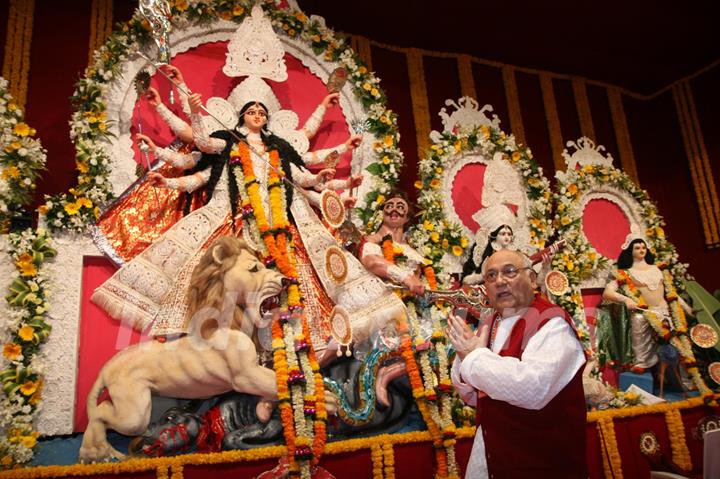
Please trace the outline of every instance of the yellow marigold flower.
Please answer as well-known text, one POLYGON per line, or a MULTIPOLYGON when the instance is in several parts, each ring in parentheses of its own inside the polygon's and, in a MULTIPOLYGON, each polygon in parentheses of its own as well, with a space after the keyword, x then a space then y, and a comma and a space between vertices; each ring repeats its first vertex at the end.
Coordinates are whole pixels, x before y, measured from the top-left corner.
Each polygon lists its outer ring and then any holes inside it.
POLYGON ((3 170, 2 175, 3 179, 17 178, 20 176, 20 172, 18 168, 15 166, 12 166, 8 167, 3 170))
POLYGON ((440 180, 435 178, 436 179, 431 180, 430 185, 431 188, 437 188, 439 187, 441 183, 440 180))
POLYGON ((30 435, 28 436, 22 436, 20 440, 20 443, 25 447, 29 449, 31 449, 36 446, 37 440, 34 436, 30 435))
POLYGON ((456 256, 461 256, 464 249, 457 245, 454 245, 452 248, 452 253, 456 256))
POLYGON ((98 125, 98 129, 102 131, 105 131, 107 127, 106 126, 105 122, 100 122, 98 125))
POLYGON ((38 212, 43 215, 46 215, 49 209, 47 206, 48 205, 42 205, 38 207, 38 212))
POLYGON ((482 125, 480 128, 480 131, 486 140, 490 138, 490 130, 488 126, 486 125, 482 125))
POLYGON ((574 183, 570 185, 569 185, 567 189, 567 191, 570 195, 574 195, 577 194, 578 190, 578 186, 574 183))
POLYGON ((561 219, 561 224, 564 226, 568 225, 571 221, 569 217, 565 216, 564 215, 561 219))
POLYGON ((34 330, 33 326, 25 325, 18 330, 18 336, 25 341, 32 341, 34 338, 34 330))
POLYGON ((592 165, 586 165, 583 167, 583 171, 586 173, 592 173, 594 170, 594 166, 592 165))
POLYGON ((244 7, 240 6, 241 5, 236 5, 233 9, 232 13, 233 13, 234 16, 239 16, 243 14, 245 10, 244 7))
POLYGON ((297 12, 295 15, 295 16, 298 20, 302 22, 306 22, 307 20, 307 18, 305 14, 301 12, 297 12))
POLYGON ((462 144, 459 140, 455 142, 453 146, 454 146, 455 151, 458 152, 462 149, 462 144))
POLYGON ((419 180, 417 180, 414 184, 415 188, 420 189, 424 188, 423 187, 423 182, 419 180))
POLYGON ((18 108, 16 104, 11 102, 11 103, 8 104, 7 108, 9 111, 13 111, 18 108))
POLYGON ((25 123, 23 122, 19 122, 21 123, 17 123, 13 129, 13 133, 21 137, 24 137, 29 135, 31 130, 29 126, 25 123))
POLYGON ((521 153, 518 151, 516 151, 512 153, 511 158, 512 162, 518 162, 522 157, 521 153))
POLYGON ((373 88, 371 84, 367 82, 363 84, 363 89, 367 91, 369 91, 373 88))
POLYGON ((76 215, 79 211, 80 206, 73 202, 69 203, 67 203, 64 207, 65 212, 69 215, 76 215))
POLYGON ((0 460, 0 465, 4 466, 2 467, 7 467, 11 465, 13 461, 12 456, 8 455, 4 456, 0 460))
POLYGON ((435 243, 439 242, 439 233, 437 232, 432 232, 430 236, 431 241, 435 242, 435 243))
POLYGON ((42 397, 41 391, 39 390, 31 396, 31 397, 28 401, 30 405, 37 405, 40 401, 42 397))
POLYGON ((655 235, 655 229, 653 228, 647 228, 646 231, 646 236, 650 237, 655 235))
POLYGON ((468 246, 469 242, 467 238, 463 236, 464 237, 461 237, 460 243, 461 247, 465 248, 468 246))
POLYGON ((382 163, 386 165, 390 164, 390 158, 388 156, 384 156, 382 160, 382 163))
POLYGON ((423 224, 424 229, 427 231, 433 231, 434 229, 434 224, 428 220, 425 220, 423 224))
POLYGON ((22 352, 22 348, 17 344, 12 342, 10 343, 6 343, 3 348, 3 354, 7 359, 12 360, 16 360, 20 356, 22 352))
POLYGON ((15 264, 22 276, 26 277, 35 276, 37 272, 32 256, 27 253, 23 253, 18 259, 15 264))
POLYGON ((367 73, 368 70, 367 69, 365 66, 360 66, 358 69, 358 73, 363 74, 367 73))
POLYGON ((573 271, 574 269, 574 263, 570 261, 569 260, 566 264, 566 269, 569 271, 573 271))
POLYGON ((291 29, 288 30, 288 35, 291 36, 295 36, 296 34, 296 30, 291 28, 291 29))
POLYGON ((566 206, 562 203, 558 205, 557 209, 561 212, 565 210, 566 208, 566 206))
POLYGON ((377 97, 379 96, 379 90, 376 88, 372 88, 370 92, 372 96, 377 97))
POLYGON ((81 173, 87 173, 89 170, 89 168, 87 164, 83 162, 76 162, 76 166, 78 171, 81 173))
POLYGON ((664 229, 660 227, 656 227, 655 230, 656 233, 658 237, 663 237, 665 236, 664 229))
POLYGON ((385 195, 379 194, 376 200, 378 206, 383 204, 384 203, 386 199, 384 196, 385 195))
POLYGON ((448 249, 449 245, 449 243, 448 239, 443 239, 443 240, 441 245, 443 249, 448 249))
POLYGON ((187 10, 188 8, 188 4, 187 0, 176 0, 175 2, 175 6, 178 11, 183 12, 187 10))
POLYGON ((384 142, 385 146, 389 146, 388 147, 393 145, 394 139, 392 135, 386 135, 384 138, 384 142))
POLYGON ((76 203, 81 207, 91 208, 93 207, 93 203, 86 197, 81 197, 76 200, 76 203))
POLYGON ((444 170, 442 167, 437 167, 436 166, 435 171, 437 174, 442 174, 444 170))

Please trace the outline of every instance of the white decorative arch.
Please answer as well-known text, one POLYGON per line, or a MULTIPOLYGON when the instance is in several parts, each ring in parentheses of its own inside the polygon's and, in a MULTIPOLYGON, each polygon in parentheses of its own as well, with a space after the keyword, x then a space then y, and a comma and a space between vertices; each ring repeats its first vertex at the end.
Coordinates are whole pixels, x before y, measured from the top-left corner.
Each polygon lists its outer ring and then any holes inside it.
MULTIPOLYGON (((533 252, 544 246, 551 233, 549 183, 525 146, 517 145, 514 137, 499 130, 499 121, 496 115, 490 116, 493 106, 485 105, 481 109, 476 101, 467 96, 457 101, 447 100, 445 105, 455 109, 451 111, 444 107, 440 113, 444 128, 442 132, 433 131, 430 136, 433 142, 427 155, 419 164, 420 179, 416 185, 421 190, 418 201, 421 209, 421 222, 411 230, 411 241, 436 267, 441 284, 449 284, 449 273, 459 273, 468 254, 466 248, 476 233, 462 221, 452 195, 454 185, 462 169, 469 165, 480 164, 485 165, 485 184, 488 189, 482 193, 481 207, 472 217, 477 220, 483 217, 484 212, 497 208, 505 212, 498 217, 512 217, 516 245, 526 252, 533 252), (514 214, 507 204, 516 207, 514 214)), ((489 233, 493 228, 488 226, 491 221, 480 232, 479 243, 485 244, 489 233)))

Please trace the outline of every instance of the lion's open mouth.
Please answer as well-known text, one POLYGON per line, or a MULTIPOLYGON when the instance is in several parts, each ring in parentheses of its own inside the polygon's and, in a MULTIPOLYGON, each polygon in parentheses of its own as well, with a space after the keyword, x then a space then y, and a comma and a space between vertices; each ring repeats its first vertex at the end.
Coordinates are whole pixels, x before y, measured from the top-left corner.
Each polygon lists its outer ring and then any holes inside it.
POLYGON ((270 313, 277 308, 280 307, 280 294, 276 294, 278 295, 271 296, 262 301, 260 305, 260 311, 261 317, 266 314, 270 313))

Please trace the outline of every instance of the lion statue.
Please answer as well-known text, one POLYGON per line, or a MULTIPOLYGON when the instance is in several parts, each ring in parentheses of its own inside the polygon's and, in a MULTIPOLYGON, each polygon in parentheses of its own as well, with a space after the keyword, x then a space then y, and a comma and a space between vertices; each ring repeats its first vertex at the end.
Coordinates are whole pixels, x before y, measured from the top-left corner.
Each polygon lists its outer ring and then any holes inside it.
POLYGON ((256 395, 268 402, 277 398, 276 376, 273 370, 259 365, 255 344, 251 338, 254 328, 267 314, 267 306, 272 306, 283 289, 283 276, 265 266, 241 239, 220 236, 208 249, 193 272, 189 295, 189 306, 186 321, 188 334, 172 341, 150 341, 130 346, 116 355, 102 368, 88 396, 87 409, 89 422, 79 452, 80 462, 92 462, 126 458, 108 443, 105 430, 110 428, 124 435, 134 436, 142 434, 149 424, 151 412, 151 394, 186 399, 203 399, 232 391, 256 395), (112 400, 96 403, 104 388, 112 400))

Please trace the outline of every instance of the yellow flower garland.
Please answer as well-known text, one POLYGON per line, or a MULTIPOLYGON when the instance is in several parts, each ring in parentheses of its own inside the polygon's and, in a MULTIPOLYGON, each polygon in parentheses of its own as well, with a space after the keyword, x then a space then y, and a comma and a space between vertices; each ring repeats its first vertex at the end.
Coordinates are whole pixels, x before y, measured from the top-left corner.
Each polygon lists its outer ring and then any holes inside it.
POLYGON ((611 477, 617 479, 622 479, 623 477, 620 453, 619 452, 613 421, 610 419, 600 419, 597 425, 598 431, 600 435, 602 444, 601 445, 604 472, 606 477, 611 477))
POLYGON ((686 471, 692 470, 692 463, 686 440, 684 427, 680 413, 676 408, 665 412, 666 425, 667 425, 672 453, 672 458, 674 463, 681 468, 686 471))

